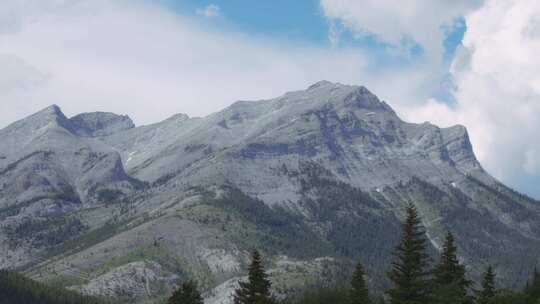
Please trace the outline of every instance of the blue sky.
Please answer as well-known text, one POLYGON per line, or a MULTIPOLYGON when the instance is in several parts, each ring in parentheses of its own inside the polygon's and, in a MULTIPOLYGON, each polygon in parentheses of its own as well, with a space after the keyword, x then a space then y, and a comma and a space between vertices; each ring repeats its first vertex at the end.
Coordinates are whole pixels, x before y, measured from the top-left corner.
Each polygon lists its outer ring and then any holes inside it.
MULTIPOLYGON (((190 15, 197 18, 197 10, 212 5, 219 7, 220 14, 215 18, 208 18, 211 23, 218 26, 226 26, 233 30, 251 34, 271 37, 275 39, 284 39, 303 44, 309 44, 327 48, 334 47, 329 39, 330 23, 321 8, 320 2, 315 0, 290 1, 288 0, 258 1, 256 5, 248 5, 252 1, 242 0, 219 0, 215 1, 175 0, 161 0, 162 4, 182 15, 190 15)), ((398 64, 408 63, 411 58, 400 58, 388 55, 386 51, 387 45, 379 41, 375 36, 355 37, 353 33, 343 27, 339 47, 356 47, 368 50, 373 54, 374 59, 378 59, 382 62, 387 61, 398 64)), ((458 26, 448 30, 444 44, 446 52, 445 57, 448 61, 452 59, 456 48, 461 42, 466 26, 461 17, 458 26)), ((419 59, 422 55, 422 47, 418 44, 412 58, 419 59)))
POLYGON ((285 39, 328 47, 330 44, 328 40, 328 24, 320 8, 319 2, 311 0, 293 1, 284 0, 266 1, 258 1, 256 5, 248 5, 252 1, 243 0, 195 1, 165 0, 163 3, 180 14, 196 16, 197 9, 211 5, 217 5, 220 9, 220 18, 212 18, 215 24, 225 25, 242 32, 257 35, 269 36, 279 39, 285 39))
POLYGON ((13 102, 0 102, 0 128, 53 103, 58 104, 69 115, 94 111, 107 111, 131 115, 137 125, 153 123, 179 112, 200 117, 219 110, 238 100, 255 100, 276 97, 287 91, 302 89, 321 79, 350 84, 363 85, 390 104, 404 120, 419 123, 427 121, 442 127, 461 124, 467 127, 476 155, 484 167, 497 178, 519 190, 540 198, 540 143, 537 139, 540 125, 540 42, 539 4, 537 0, 415 0, 405 1, 383 0, 276 0, 270 1, 226 0, 161 0, 31 1, 5 0, 0 8, 0 75, 0 99, 13 102))
MULTIPOLYGON (((196 18, 201 16, 197 13, 200 9, 210 6, 219 7, 219 15, 211 18, 203 18, 211 26, 228 28, 228 30, 276 40, 283 40, 300 45, 308 45, 327 49, 336 48, 361 49, 363 53, 368 54, 371 69, 375 70, 384 67, 412 67, 423 60, 424 50, 420 45, 411 40, 414 45, 407 56, 397 55, 388 51, 389 45, 374 35, 359 36, 338 22, 333 22, 326 18, 319 1, 315 0, 291 1, 286 0, 264 1, 258 1, 256 5, 249 5, 250 1, 242 0, 195 1, 191 0, 163 0, 162 4, 179 14, 186 15, 196 18), (329 38, 332 24, 339 29, 339 44, 333 44, 329 38)), ((455 27, 445 29, 446 35, 444 42, 444 60, 441 64, 441 70, 447 70, 454 56, 456 49, 461 42, 466 29, 466 25, 462 17, 458 19, 455 27)), ((448 78, 451 76, 442 74, 438 80, 441 84, 430 87, 426 94, 451 104, 454 100, 453 95, 449 91, 448 78)))

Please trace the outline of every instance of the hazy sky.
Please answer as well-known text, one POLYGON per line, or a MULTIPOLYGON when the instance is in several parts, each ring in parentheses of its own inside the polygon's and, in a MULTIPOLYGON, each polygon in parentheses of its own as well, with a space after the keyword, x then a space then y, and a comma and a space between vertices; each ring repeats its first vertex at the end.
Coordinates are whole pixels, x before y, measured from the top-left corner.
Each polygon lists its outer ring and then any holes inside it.
POLYGON ((414 122, 428 121, 443 126, 462 124, 468 128, 476 154, 486 169, 498 178, 519 190, 540 198, 540 11, 540 1, 534 0, 305 0, 300 1, 280 0, 241 0, 200 1, 190 0, 3 0, 0 9, 0 128, 53 103, 59 105, 67 115, 88 111, 108 111, 130 115, 137 124, 149 124, 180 112, 193 116, 202 116, 222 108, 237 100, 251 100, 275 97, 287 91, 301 89, 321 79, 351 84, 362 84, 393 106, 404 119, 414 122))

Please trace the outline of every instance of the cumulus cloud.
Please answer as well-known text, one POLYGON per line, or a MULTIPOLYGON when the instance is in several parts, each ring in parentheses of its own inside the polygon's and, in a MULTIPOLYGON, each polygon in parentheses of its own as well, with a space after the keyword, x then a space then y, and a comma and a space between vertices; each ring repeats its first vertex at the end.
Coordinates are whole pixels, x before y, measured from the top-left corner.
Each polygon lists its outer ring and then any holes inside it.
MULTIPOLYGON (((63 1, 43 0, 43 7, 25 7, 15 5, 10 9, 13 22, 0 26, 0 126, 30 114, 53 103, 58 104, 69 115, 85 111, 108 111, 130 114, 139 125, 158 121, 176 113, 186 113, 192 116, 202 116, 221 109, 237 100, 249 100, 275 97, 287 91, 302 88, 321 79, 329 79, 346 83, 357 83, 361 81, 366 60, 362 53, 355 50, 325 50, 297 45, 291 42, 264 40, 225 30, 212 29, 198 23, 197 19, 181 16, 145 1, 63 1)), ((11 15, 2 10, 2 15, 11 15)))
MULTIPOLYGON (((511 183, 527 180, 526 184, 534 184, 531 180, 540 181, 540 143, 538 139, 540 128, 540 60, 538 56, 540 52, 540 2, 535 0, 507 0, 449 1, 417 0, 414 4, 389 0, 321 0, 321 6, 325 15, 333 22, 337 22, 360 37, 371 36, 406 55, 410 54, 413 44, 421 46, 425 53, 426 66, 420 66, 416 73, 411 73, 411 79, 416 79, 405 96, 391 96, 398 101, 397 108, 406 119, 417 122, 430 121, 442 126, 449 126, 459 123, 468 127, 476 154, 486 169, 503 181, 511 183), (456 103, 450 104, 424 97, 420 92, 434 85, 428 79, 439 79, 444 72, 437 69, 445 66, 440 64, 444 53, 444 41, 449 30, 459 19, 464 19, 467 28, 462 45, 458 48, 449 71, 454 86, 453 93, 456 103), (416 102, 404 99, 417 98, 416 102)), ((540 189, 521 189, 540 197, 540 189)), ((337 41, 335 30, 330 32, 332 41, 337 41)), ((405 86, 403 79, 395 86, 405 86)))
POLYGON ((220 7, 214 4, 210 4, 202 8, 200 8, 196 10, 196 13, 201 16, 208 17, 206 18, 216 17, 220 15, 220 7))
MULTIPOLYGON (((413 109, 408 116, 414 119, 422 118, 446 125, 450 122, 465 124, 468 128, 477 154, 483 165, 498 178, 510 183, 526 180, 526 184, 534 184, 540 182, 540 143, 539 139, 540 123, 540 57, 540 37, 539 32, 540 2, 533 0, 489 0, 483 7, 466 15, 467 30, 463 42, 454 59, 451 70, 456 88, 455 95, 458 104, 451 106, 434 101, 428 102, 425 106, 413 109)), ((521 189, 540 197, 540 190, 536 187, 521 189)))
POLYGON ((331 19, 341 21, 343 25, 351 30, 358 36, 366 36, 371 35, 383 42, 388 44, 390 48, 401 53, 408 54, 415 45, 420 45, 424 50, 428 59, 437 62, 441 60, 444 53, 443 42, 447 31, 454 26, 461 16, 480 5, 483 0, 417 0, 412 3, 408 1, 382 0, 321 0, 321 6, 325 15, 331 19))
POLYGON ((6 94, 14 92, 28 91, 45 83, 47 79, 47 75, 41 72, 14 54, 0 54, 0 66, 4 72, 0 74, 0 92, 6 94))
MULTIPOLYGON (((380 42, 385 48, 385 54, 376 54, 382 59, 373 64, 370 77, 363 81, 379 95, 390 102, 405 118, 417 121, 424 119, 432 109, 439 113, 444 109, 449 107, 445 104, 437 105, 432 96, 447 89, 448 75, 448 61, 444 57, 447 51, 444 46, 447 37, 458 25, 462 26, 463 15, 481 6, 484 0, 458 0, 454 1, 438 0, 417 0, 410 2, 387 0, 320 0, 320 6, 330 25, 328 38, 334 47, 339 43, 341 34, 346 30, 350 31, 355 39, 370 38, 380 42), (386 61, 395 62, 397 57, 400 63, 387 65, 386 61), (422 50, 419 55, 418 46, 422 50)), ((444 120, 448 121, 453 117, 447 116, 444 120)))
POLYGON ((540 38, 538 34, 538 18, 540 14, 540 2, 533 0, 515 0, 511 1, 489 0, 483 8, 467 16, 468 29, 463 42, 464 46, 460 56, 454 60, 453 71, 457 88, 456 96, 463 121, 468 123, 475 138, 488 137, 483 158, 486 166, 500 172, 502 178, 511 178, 518 174, 521 167, 525 167, 529 173, 538 174, 535 152, 540 150, 539 132, 540 126, 540 58, 540 38))
POLYGON ((527 173, 532 175, 536 175, 540 169, 540 153, 533 149, 525 151, 525 159, 523 164, 523 168, 527 173))

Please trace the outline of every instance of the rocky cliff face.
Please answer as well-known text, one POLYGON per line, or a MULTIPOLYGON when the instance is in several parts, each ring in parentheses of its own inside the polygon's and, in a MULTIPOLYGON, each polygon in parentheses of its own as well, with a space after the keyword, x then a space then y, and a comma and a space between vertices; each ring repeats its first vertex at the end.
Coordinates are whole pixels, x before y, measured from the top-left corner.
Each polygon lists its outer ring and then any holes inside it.
POLYGON ((127 116, 121 116, 111 113, 95 112, 97 113, 86 113, 80 114, 70 119, 70 123, 75 133, 80 136, 94 137, 105 136, 127 130, 135 127, 135 126, 131 119, 127 116))
MULTIPOLYGON (((80 119, 91 115, 79 115, 73 120, 67 119, 57 106, 51 106, 27 118, 17 122, 0 131, 1 145, 0 172, 0 208, 19 207, 32 208, 33 203, 43 203, 48 200, 47 206, 35 207, 35 212, 45 212, 50 207, 58 211, 64 207, 69 208, 79 204, 87 205, 103 202, 111 195, 132 192, 139 183, 126 174, 119 154, 110 147, 95 140, 81 137, 82 130, 90 130, 89 122, 84 126, 80 119)), ((94 133, 108 129, 104 124, 97 124, 104 127, 100 129, 94 125, 94 133)), ((102 115, 98 113, 94 117, 102 115)))
MULTIPOLYGON (((19 267, 37 278, 63 284, 92 294, 99 293, 142 302, 158 297, 185 277, 194 277, 206 288, 212 303, 227 302, 227 293, 242 274, 247 250, 255 246, 266 252, 275 278, 290 277, 275 291, 285 293, 340 278, 347 264, 359 258, 368 266, 368 273, 381 274, 388 266, 391 251, 399 235, 399 223, 405 205, 412 201, 420 209, 435 253, 447 229, 454 231, 464 260, 475 276, 487 262, 494 263, 507 284, 518 283, 538 261, 536 254, 540 249, 540 203, 517 193, 499 183, 483 170, 475 157, 465 127, 440 128, 429 123, 413 124, 402 121, 392 109, 365 88, 321 81, 302 91, 291 92, 272 100, 238 102, 221 111, 203 118, 193 118, 180 114, 153 125, 135 127, 128 117, 107 113, 86 113, 67 119, 55 105, 0 130, 0 220, 2 224, 0 261, 2 266, 19 267), (145 290, 126 295, 129 286, 145 286, 145 290), (320 280, 314 280, 310 273, 317 273, 320 280)), ((381 287, 386 283, 373 277, 372 286, 381 287)))

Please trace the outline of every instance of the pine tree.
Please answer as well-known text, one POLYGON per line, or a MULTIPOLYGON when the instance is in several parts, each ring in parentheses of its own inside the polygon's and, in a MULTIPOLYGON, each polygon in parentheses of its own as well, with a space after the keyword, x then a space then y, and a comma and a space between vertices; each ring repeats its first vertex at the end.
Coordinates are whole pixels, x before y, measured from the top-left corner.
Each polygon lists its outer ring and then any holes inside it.
POLYGON ((361 264, 362 263, 358 263, 353 274, 351 282, 350 301, 351 304, 366 304, 370 303, 369 294, 367 286, 364 277, 365 273, 361 264))
POLYGON ((181 287, 177 289, 169 299, 167 304, 203 304, 203 300, 195 282, 191 281, 188 281, 183 283, 181 287))
POLYGON ((409 204, 406 211, 407 215, 406 221, 403 225, 403 235, 401 243, 396 247, 395 258, 392 269, 388 275, 393 285, 391 289, 387 291, 391 304, 419 304, 428 303, 429 297, 429 273, 427 269, 429 262, 429 257, 426 251, 427 246, 424 229, 422 225, 416 209, 413 204, 409 204))
POLYGON ((448 231, 439 262, 434 271, 434 286, 433 299, 434 303, 450 303, 454 304, 469 303, 470 299, 467 294, 467 290, 470 285, 470 281, 465 278, 465 268, 459 261, 457 255, 457 248, 452 234, 448 231))
POLYGON ((536 301, 540 300, 540 274, 535 267, 531 280, 527 282, 527 285, 525 289, 525 293, 530 303, 536 303, 536 301))
POLYGON ((495 286, 495 274, 491 265, 490 265, 485 273, 483 277, 482 284, 482 290, 478 292, 477 297, 477 303, 480 304, 488 304, 495 296, 496 291, 495 286))
POLYGON ((271 284, 265 271, 260 253, 256 250, 252 252, 251 263, 248 269, 248 282, 239 282, 239 289, 235 290, 234 299, 234 304, 260 304, 275 303, 270 293, 271 284))

